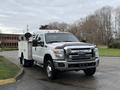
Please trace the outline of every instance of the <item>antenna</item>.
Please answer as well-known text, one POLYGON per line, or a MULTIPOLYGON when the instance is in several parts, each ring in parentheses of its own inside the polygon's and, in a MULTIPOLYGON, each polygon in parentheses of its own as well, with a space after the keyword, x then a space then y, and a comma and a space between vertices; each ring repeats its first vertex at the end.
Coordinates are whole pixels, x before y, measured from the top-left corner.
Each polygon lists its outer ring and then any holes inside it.
POLYGON ((27 32, 29 32, 29 25, 27 23, 27 32))

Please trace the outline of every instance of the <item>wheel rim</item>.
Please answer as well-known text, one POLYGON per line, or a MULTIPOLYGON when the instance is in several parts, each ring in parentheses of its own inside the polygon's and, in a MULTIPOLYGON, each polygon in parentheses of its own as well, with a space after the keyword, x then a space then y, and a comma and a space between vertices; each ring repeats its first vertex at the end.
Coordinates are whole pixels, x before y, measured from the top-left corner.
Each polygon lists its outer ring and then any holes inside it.
POLYGON ((52 69, 50 65, 48 65, 47 68, 47 73, 48 77, 51 77, 52 75, 52 69))

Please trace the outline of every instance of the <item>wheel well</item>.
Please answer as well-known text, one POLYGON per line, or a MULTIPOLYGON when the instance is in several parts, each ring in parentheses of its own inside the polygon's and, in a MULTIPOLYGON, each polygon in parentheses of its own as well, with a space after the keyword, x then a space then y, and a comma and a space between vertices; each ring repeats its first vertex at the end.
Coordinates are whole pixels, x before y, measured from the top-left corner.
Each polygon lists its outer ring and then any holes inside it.
POLYGON ((44 66, 45 68, 45 64, 47 60, 51 60, 53 63, 52 58, 50 54, 46 54, 44 57, 44 66))

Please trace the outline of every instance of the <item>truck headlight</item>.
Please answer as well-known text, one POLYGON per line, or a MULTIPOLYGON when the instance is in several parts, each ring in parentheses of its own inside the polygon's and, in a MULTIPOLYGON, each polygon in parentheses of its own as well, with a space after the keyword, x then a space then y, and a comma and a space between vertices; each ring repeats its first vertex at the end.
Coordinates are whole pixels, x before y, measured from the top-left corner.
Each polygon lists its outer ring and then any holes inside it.
POLYGON ((54 49, 53 52, 54 52, 56 57, 63 58, 64 56, 64 50, 62 49, 54 49))
POLYGON ((99 55, 98 48, 93 49, 95 50, 95 57, 99 57, 99 55))

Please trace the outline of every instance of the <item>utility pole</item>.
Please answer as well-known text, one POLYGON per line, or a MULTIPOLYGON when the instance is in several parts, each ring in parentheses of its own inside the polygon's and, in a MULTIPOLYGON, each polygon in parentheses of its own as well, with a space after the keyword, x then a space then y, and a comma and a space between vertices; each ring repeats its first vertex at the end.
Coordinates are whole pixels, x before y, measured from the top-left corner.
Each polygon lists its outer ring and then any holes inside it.
POLYGON ((2 30, 0 28, 0 33, 2 33, 2 30))
POLYGON ((29 25, 27 23, 27 32, 29 32, 29 25))

